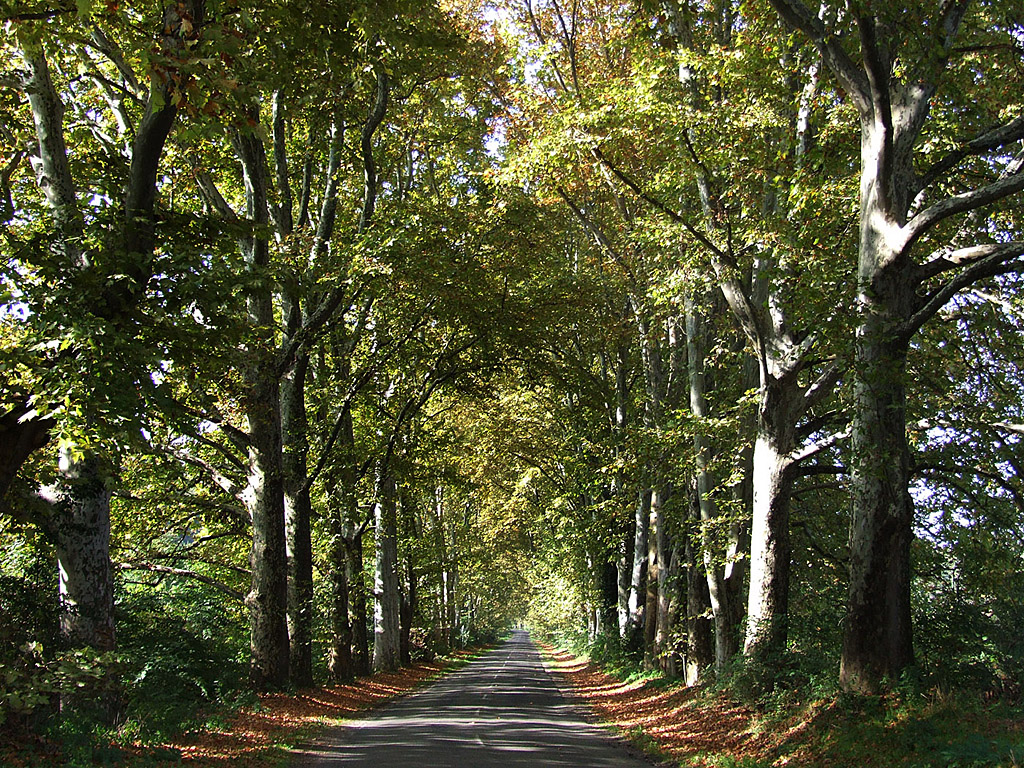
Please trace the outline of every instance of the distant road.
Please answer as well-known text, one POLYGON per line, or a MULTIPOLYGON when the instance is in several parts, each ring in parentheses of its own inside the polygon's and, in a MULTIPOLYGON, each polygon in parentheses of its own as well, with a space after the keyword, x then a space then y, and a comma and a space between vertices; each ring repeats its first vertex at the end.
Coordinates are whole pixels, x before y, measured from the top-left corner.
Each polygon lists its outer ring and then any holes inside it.
POLYGON ((300 752, 293 765, 303 768, 328 768, 336 766, 364 766, 368 768, 540 768, 544 766, 583 768, 650 768, 651 763, 631 754, 601 728, 584 722, 577 707, 565 701, 550 674, 544 668, 538 651, 525 631, 516 631, 509 641, 456 672, 450 673, 428 688, 398 700, 373 715, 327 731, 316 744, 300 752))

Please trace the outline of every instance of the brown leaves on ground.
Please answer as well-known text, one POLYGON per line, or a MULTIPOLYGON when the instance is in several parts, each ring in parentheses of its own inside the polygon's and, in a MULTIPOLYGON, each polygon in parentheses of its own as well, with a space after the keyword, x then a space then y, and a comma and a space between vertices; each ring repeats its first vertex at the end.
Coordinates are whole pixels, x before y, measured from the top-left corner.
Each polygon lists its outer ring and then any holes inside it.
MULTIPOLYGON (((148 768, 180 767, 197 768, 266 768, 281 766, 281 758, 287 746, 312 735, 323 725, 361 713, 409 691, 442 672, 449 664, 440 661, 418 663, 394 673, 381 673, 346 684, 306 690, 293 694, 262 694, 257 705, 243 709, 226 720, 223 727, 188 733, 164 744, 115 748, 128 760, 123 764, 132 765, 131 755, 148 768)), ((0 749, 0 765, 26 767, 59 764, 60 744, 30 743, 25 742, 0 749)))
POLYGON ((944 700, 941 695, 908 705, 895 694, 843 705, 838 698, 800 702, 770 712, 730 700, 727 696, 659 681, 622 681, 602 671, 597 664, 545 646, 549 668, 560 674, 600 720, 618 727, 634 742, 675 764, 706 768, 719 768, 724 765, 817 768, 891 768, 895 766, 949 766, 949 756, 980 749, 987 759, 963 764, 1021 766, 1019 748, 995 758, 1001 744, 1022 744, 1024 721, 1020 717, 996 718, 986 707, 961 708, 956 700, 944 700))
POLYGON ((184 764, 200 768, 228 766, 243 768, 259 768, 268 764, 273 753, 279 753, 279 744, 293 742, 327 722, 352 716, 381 704, 416 687, 424 681, 438 674, 444 667, 440 662, 417 664, 394 673, 382 673, 347 684, 308 690, 293 694, 263 694, 257 707, 243 710, 231 719, 223 729, 191 733, 165 746, 180 750, 184 764))
POLYGON ((770 746, 768 736, 750 731, 756 714, 751 708, 722 699, 699 698, 695 689, 655 686, 644 680, 624 682, 602 671, 596 664, 553 649, 548 649, 549 667, 562 675, 571 685, 575 694, 585 701, 602 721, 615 725, 630 736, 644 735, 648 741, 652 740, 660 754, 677 762, 685 758, 726 754, 736 759, 763 757, 770 746))

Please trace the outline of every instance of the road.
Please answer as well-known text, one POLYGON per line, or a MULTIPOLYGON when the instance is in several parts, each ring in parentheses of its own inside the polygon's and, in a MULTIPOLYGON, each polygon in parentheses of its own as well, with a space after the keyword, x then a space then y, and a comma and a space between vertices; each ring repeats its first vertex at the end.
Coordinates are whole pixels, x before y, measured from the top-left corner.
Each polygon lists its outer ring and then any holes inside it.
POLYGON ((363 766, 377 768, 503 768, 551 766, 561 768, 650 768, 651 763, 631 753, 604 730, 583 720, 579 707, 566 701, 542 661, 537 649, 525 631, 516 631, 506 643, 421 691, 402 698, 369 717, 330 729, 314 744, 301 749, 293 765, 297 768, 325 768, 363 766))

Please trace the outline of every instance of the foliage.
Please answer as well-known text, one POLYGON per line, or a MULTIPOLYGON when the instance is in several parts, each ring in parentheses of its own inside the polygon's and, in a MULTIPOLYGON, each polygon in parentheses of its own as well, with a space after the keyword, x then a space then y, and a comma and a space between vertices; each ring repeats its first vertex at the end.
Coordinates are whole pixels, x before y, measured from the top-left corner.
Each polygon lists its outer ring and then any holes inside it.
MULTIPOLYGON (((239 696, 247 653, 244 597, 260 564, 251 507, 261 481, 303 453, 300 483, 311 498, 316 666, 331 648, 339 536, 364 556, 352 590, 373 583, 375 469, 392 470, 400 499, 398 558, 413 655, 425 657, 494 637, 520 621, 630 675, 646 662, 607 620, 628 598, 609 595, 607 577, 651 564, 635 547, 638 498, 663 490, 662 527, 670 638, 656 662, 680 659, 694 621, 714 613, 698 585, 728 570, 748 588, 754 449, 775 415, 768 394, 829 390, 790 427, 786 642, 769 658, 723 660, 718 683, 732 696, 775 711, 834 694, 848 591, 854 340, 860 151, 856 107, 815 46, 782 26, 774 2, 660 3, 601 0, 487 4, 417 0, 325 4, 205 0, 201 25, 178 3, 80 3, 6 9, 0 47, 0 412, 4 486, 0 491, 0 709, 7 729, 43 726, 57 696, 116 671, 127 739, 155 741, 201 725, 209 712, 239 696), (111 457, 111 556, 116 572, 118 654, 60 651, 52 499, 59 451, 81 454, 96 446, 111 457), (26 77, 44 53, 61 104, 73 217, 53 202, 26 77), (254 462, 253 423, 282 404, 253 385, 257 368, 275 390, 304 370, 303 431, 263 468, 254 462), (146 117, 174 107, 153 171, 151 211, 124 211, 146 117), (255 166, 239 157, 244 142, 265 153, 266 222, 254 210, 255 166), (7 454, 28 425, 45 425, 27 458, 7 454), (388 105, 374 131, 367 116, 388 82, 388 105), (700 494, 717 512, 701 520, 700 494), (127 245, 147 226, 144 248, 127 245)), ((1016 703, 1024 684, 1023 529, 1024 315, 1019 264, 975 282, 946 304, 910 344, 906 395, 914 509, 913 589, 917 691, 966 689, 990 700, 1016 703)), ((964 24, 971 45, 954 48, 913 154, 913 176, 944 168, 952 174, 919 191, 915 211, 1001 173, 1019 177, 1020 136, 998 153, 972 137, 998 123, 1020 129, 1020 21, 1010 0, 973 4, 964 24)), ((955 701, 933 714, 918 700, 904 714, 867 712, 857 738, 896 740, 925 762, 997 764, 1013 746, 994 737, 947 738, 955 701)), ((916 243, 939 263, 948 248, 981 239, 989 248, 1014 243, 1021 228, 1019 197, 1006 197, 962 222, 941 224, 916 243)), ((893 82, 928 58, 926 2, 870 10, 891 33, 893 82)), ((854 18, 824 2, 819 22, 841 37, 854 18)), ((87 722, 54 725, 69 741, 94 739, 87 722)), ((942 295, 939 274, 915 287, 919 297, 942 295)))
POLYGON ((186 584, 157 592, 128 594, 118 605, 121 654, 127 668, 124 683, 122 732, 130 738, 148 742, 158 741, 204 725, 214 710, 221 710, 238 700, 245 689, 245 640, 231 611, 226 611, 221 597, 207 587, 186 584))

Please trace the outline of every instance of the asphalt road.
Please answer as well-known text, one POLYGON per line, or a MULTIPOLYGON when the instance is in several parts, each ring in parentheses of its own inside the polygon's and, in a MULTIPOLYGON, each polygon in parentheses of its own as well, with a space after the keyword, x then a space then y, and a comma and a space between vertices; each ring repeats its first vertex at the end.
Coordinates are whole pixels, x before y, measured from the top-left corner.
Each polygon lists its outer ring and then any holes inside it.
POLYGON ((400 699, 371 716, 329 730, 316 743, 301 750, 292 765, 302 768, 327 768, 337 766, 363 766, 377 768, 503 768, 552 766, 562 768, 650 768, 650 763, 632 753, 600 727, 585 722, 578 706, 567 701, 542 663, 539 653, 525 631, 517 631, 507 642, 458 671, 448 674, 430 687, 400 699))

